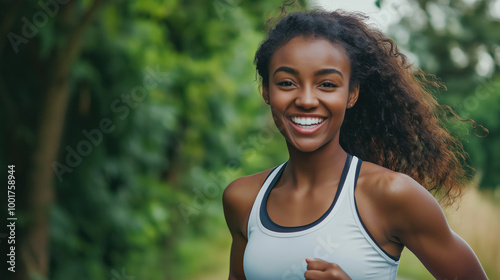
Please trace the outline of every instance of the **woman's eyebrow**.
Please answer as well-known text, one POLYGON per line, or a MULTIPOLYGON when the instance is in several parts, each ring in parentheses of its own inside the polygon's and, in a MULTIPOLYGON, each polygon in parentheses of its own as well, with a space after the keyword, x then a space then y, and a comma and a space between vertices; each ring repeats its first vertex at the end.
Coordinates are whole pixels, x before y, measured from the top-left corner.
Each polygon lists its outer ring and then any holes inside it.
POLYGON ((333 68, 323 68, 325 69, 321 69, 315 72, 315 76, 319 76, 329 74, 337 74, 341 76, 343 79, 343 76, 341 72, 333 68))
POLYGON ((293 75, 298 75, 299 71, 295 69, 287 66, 282 66, 278 68, 274 71, 273 76, 275 76, 278 72, 282 71, 293 75))
MULTIPOLYGON (((313 74, 316 76, 318 76, 330 74, 337 74, 341 76, 343 79, 343 76, 341 72, 336 69, 332 68, 326 68, 318 70, 313 74)), ((293 68, 286 66, 281 66, 274 71, 273 76, 274 76, 279 72, 285 72, 294 75, 298 75, 299 73, 299 71, 293 68)))

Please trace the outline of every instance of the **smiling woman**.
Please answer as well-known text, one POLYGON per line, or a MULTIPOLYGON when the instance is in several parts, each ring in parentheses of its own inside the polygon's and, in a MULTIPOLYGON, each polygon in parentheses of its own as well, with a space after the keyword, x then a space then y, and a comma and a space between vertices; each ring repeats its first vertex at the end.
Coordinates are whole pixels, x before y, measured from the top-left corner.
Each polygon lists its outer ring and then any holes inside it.
POLYGON ((307 152, 313 151, 339 137, 340 127, 344 118, 345 108, 354 104, 358 95, 358 86, 349 90, 350 63, 343 49, 327 40, 311 37, 299 36, 292 39, 285 45, 277 50, 270 61, 269 68, 273 74, 267 86, 263 87, 263 97, 272 109, 273 117, 277 126, 290 144, 302 151, 307 152))
POLYGON ((440 84, 427 79, 425 74, 409 65, 394 43, 380 32, 367 26, 362 15, 316 10, 287 15, 271 31, 256 53, 255 62, 261 79, 263 100, 269 105, 275 124, 286 140, 290 160, 277 167, 235 180, 225 189, 223 201, 226 220, 233 239, 229 279, 396 279, 399 258, 404 247, 410 249, 437 279, 486 279, 483 269, 470 247, 450 229, 439 205, 429 191, 440 191, 449 203, 459 194, 464 173, 460 160, 463 156, 460 145, 441 125, 437 116, 439 106, 427 89, 440 84))

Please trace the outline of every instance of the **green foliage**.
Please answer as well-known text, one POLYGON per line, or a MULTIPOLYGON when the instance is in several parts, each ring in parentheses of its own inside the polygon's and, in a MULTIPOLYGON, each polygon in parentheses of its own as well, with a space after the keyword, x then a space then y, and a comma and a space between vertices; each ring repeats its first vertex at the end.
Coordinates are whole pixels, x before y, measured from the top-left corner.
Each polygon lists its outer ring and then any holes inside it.
POLYGON ((429 273, 425 267, 420 261, 412 252, 407 249, 404 249, 401 256, 400 260, 400 264, 398 268, 398 275, 403 276, 402 279, 423 280, 429 279, 433 279, 433 275, 429 273))
MULTIPOLYGON (((99 8, 95 19, 83 35, 81 51, 68 74, 71 92, 57 164, 63 167, 54 173, 56 200, 50 211, 50 279, 117 279, 132 276, 142 279, 184 279, 207 270, 207 240, 226 234, 220 201, 224 187, 236 177, 270 168, 286 159, 286 155, 279 132, 273 127, 267 108, 260 99, 252 61, 257 45, 263 38, 263 24, 270 11, 277 11, 282 1, 255 1, 251 3, 233 0, 194 1, 161 0, 117 1, 99 8)), ((37 76, 36 59, 43 61, 65 51, 59 47, 74 31, 76 24, 63 30, 58 23, 66 16, 62 12, 50 19, 26 45, 19 45, 19 56, 6 49, 5 61, 24 64, 21 70, 2 69, 2 80, 9 80, 2 86, 13 87, 18 83, 17 94, 10 97, 19 109, 26 110, 35 108, 40 101, 35 89, 46 81, 33 78, 33 83, 23 83, 18 75, 23 70, 27 79, 37 76)), ((36 133, 37 109, 17 124, 31 140, 36 133)), ((76 13, 86 10, 93 1, 75 1, 76 13)), ((29 4, 21 14, 33 14, 40 10, 39 6, 29 4)), ((23 160, 29 161, 28 153, 23 160)))
POLYGON ((441 104, 450 105, 462 119, 472 119, 489 130, 489 135, 485 138, 477 138, 474 133, 484 137, 486 133, 479 127, 463 126, 454 122, 450 122, 450 127, 458 127, 459 137, 470 156, 471 164, 478 172, 481 177, 480 184, 481 188, 494 188, 500 186, 500 175, 498 161, 500 150, 493 148, 498 146, 500 139, 497 132, 500 128, 498 121, 500 112, 498 108, 500 97, 500 89, 498 68, 500 64, 499 49, 500 35, 497 31, 500 26, 500 16, 493 0, 464 1, 450 1, 427 0, 409 2, 406 6, 396 5, 395 10, 401 12, 402 17, 399 23, 390 27, 390 32, 399 44, 415 55, 417 65, 426 71, 434 74, 442 80, 448 88, 447 93, 436 95, 441 104))
MULTIPOLYGON (((270 168, 286 160, 284 140, 274 126, 267 108, 260 98, 252 57, 263 36, 264 24, 269 17, 278 17, 281 1, 214 0, 210 1, 142 0, 138 1, 112 1, 98 10, 92 23, 83 34, 81 51, 67 74, 70 85, 70 97, 57 162, 69 169, 54 173, 55 201, 50 210, 50 279, 118 279, 133 276, 137 279, 185 279, 209 270, 215 259, 228 258, 227 251, 212 252, 216 246, 226 249, 228 236, 222 215, 221 194, 226 185, 235 178, 270 168)), ((442 34, 427 25, 419 29, 410 26, 410 20, 404 18, 399 28, 411 31, 408 49, 417 54, 424 69, 431 69, 449 85, 450 94, 443 97, 443 103, 451 104, 464 117, 470 116, 491 130, 487 139, 464 136, 463 140, 472 157, 473 163, 483 175, 483 186, 498 185, 495 171, 499 163, 492 159, 497 157, 500 92, 498 73, 480 77, 475 70, 478 59, 471 53, 468 66, 457 68, 449 56, 450 46, 459 46, 468 53, 484 47, 490 55, 498 48, 497 21, 475 21, 475 16, 488 11, 478 4, 481 9, 451 9, 464 31, 458 35, 450 33, 442 34), (429 54, 435 54, 438 68, 433 68, 429 54)), ((76 20, 94 1, 72 1, 67 11, 62 9, 36 30, 36 35, 15 50, 7 39, 0 51, 0 92, 3 105, 0 116, 0 163, 22 162, 17 172, 26 174, 36 142, 38 120, 44 97, 39 91, 51 82, 47 78, 52 69, 46 63, 66 50, 61 48, 78 26, 76 20)), ((31 18, 42 9, 36 2, 19 5, 18 17, 9 30, 20 34, 23 27, 22 17, 31 18)), ((20 190, 19 205, 29 203, 20 190)), ((2 22, 8 18, 7 8, 2 14, 2 22)))

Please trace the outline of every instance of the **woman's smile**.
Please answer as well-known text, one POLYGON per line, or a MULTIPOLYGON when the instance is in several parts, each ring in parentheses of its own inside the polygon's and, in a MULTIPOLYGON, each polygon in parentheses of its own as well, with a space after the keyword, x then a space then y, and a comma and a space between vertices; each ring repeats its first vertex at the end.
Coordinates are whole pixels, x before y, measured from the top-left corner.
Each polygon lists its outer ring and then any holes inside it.
POLYGON ((314 116, 296 115, 298 116, 293 116, 288 118, 293 128, 298 132, 304 134, 312 134, 319 130, 323 125, 324 124, 326 119, 325 117, 318 116, 314 116))

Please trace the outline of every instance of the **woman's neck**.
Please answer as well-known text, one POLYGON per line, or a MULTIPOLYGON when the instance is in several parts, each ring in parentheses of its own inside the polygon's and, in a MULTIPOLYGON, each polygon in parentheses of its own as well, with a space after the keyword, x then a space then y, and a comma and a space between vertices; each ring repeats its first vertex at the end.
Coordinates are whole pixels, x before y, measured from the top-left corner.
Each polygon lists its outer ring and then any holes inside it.
POLYGON ((313 152, 303 152, 298 150, 290 144, 287 143, 290 158, 283 175, 286 179, 288 185, 298 189, 309 190, 315 187, 333 182, 339 181, 347 157, 347 153, 343 149, 338 142, 336 143, 333 141, 313 152))

